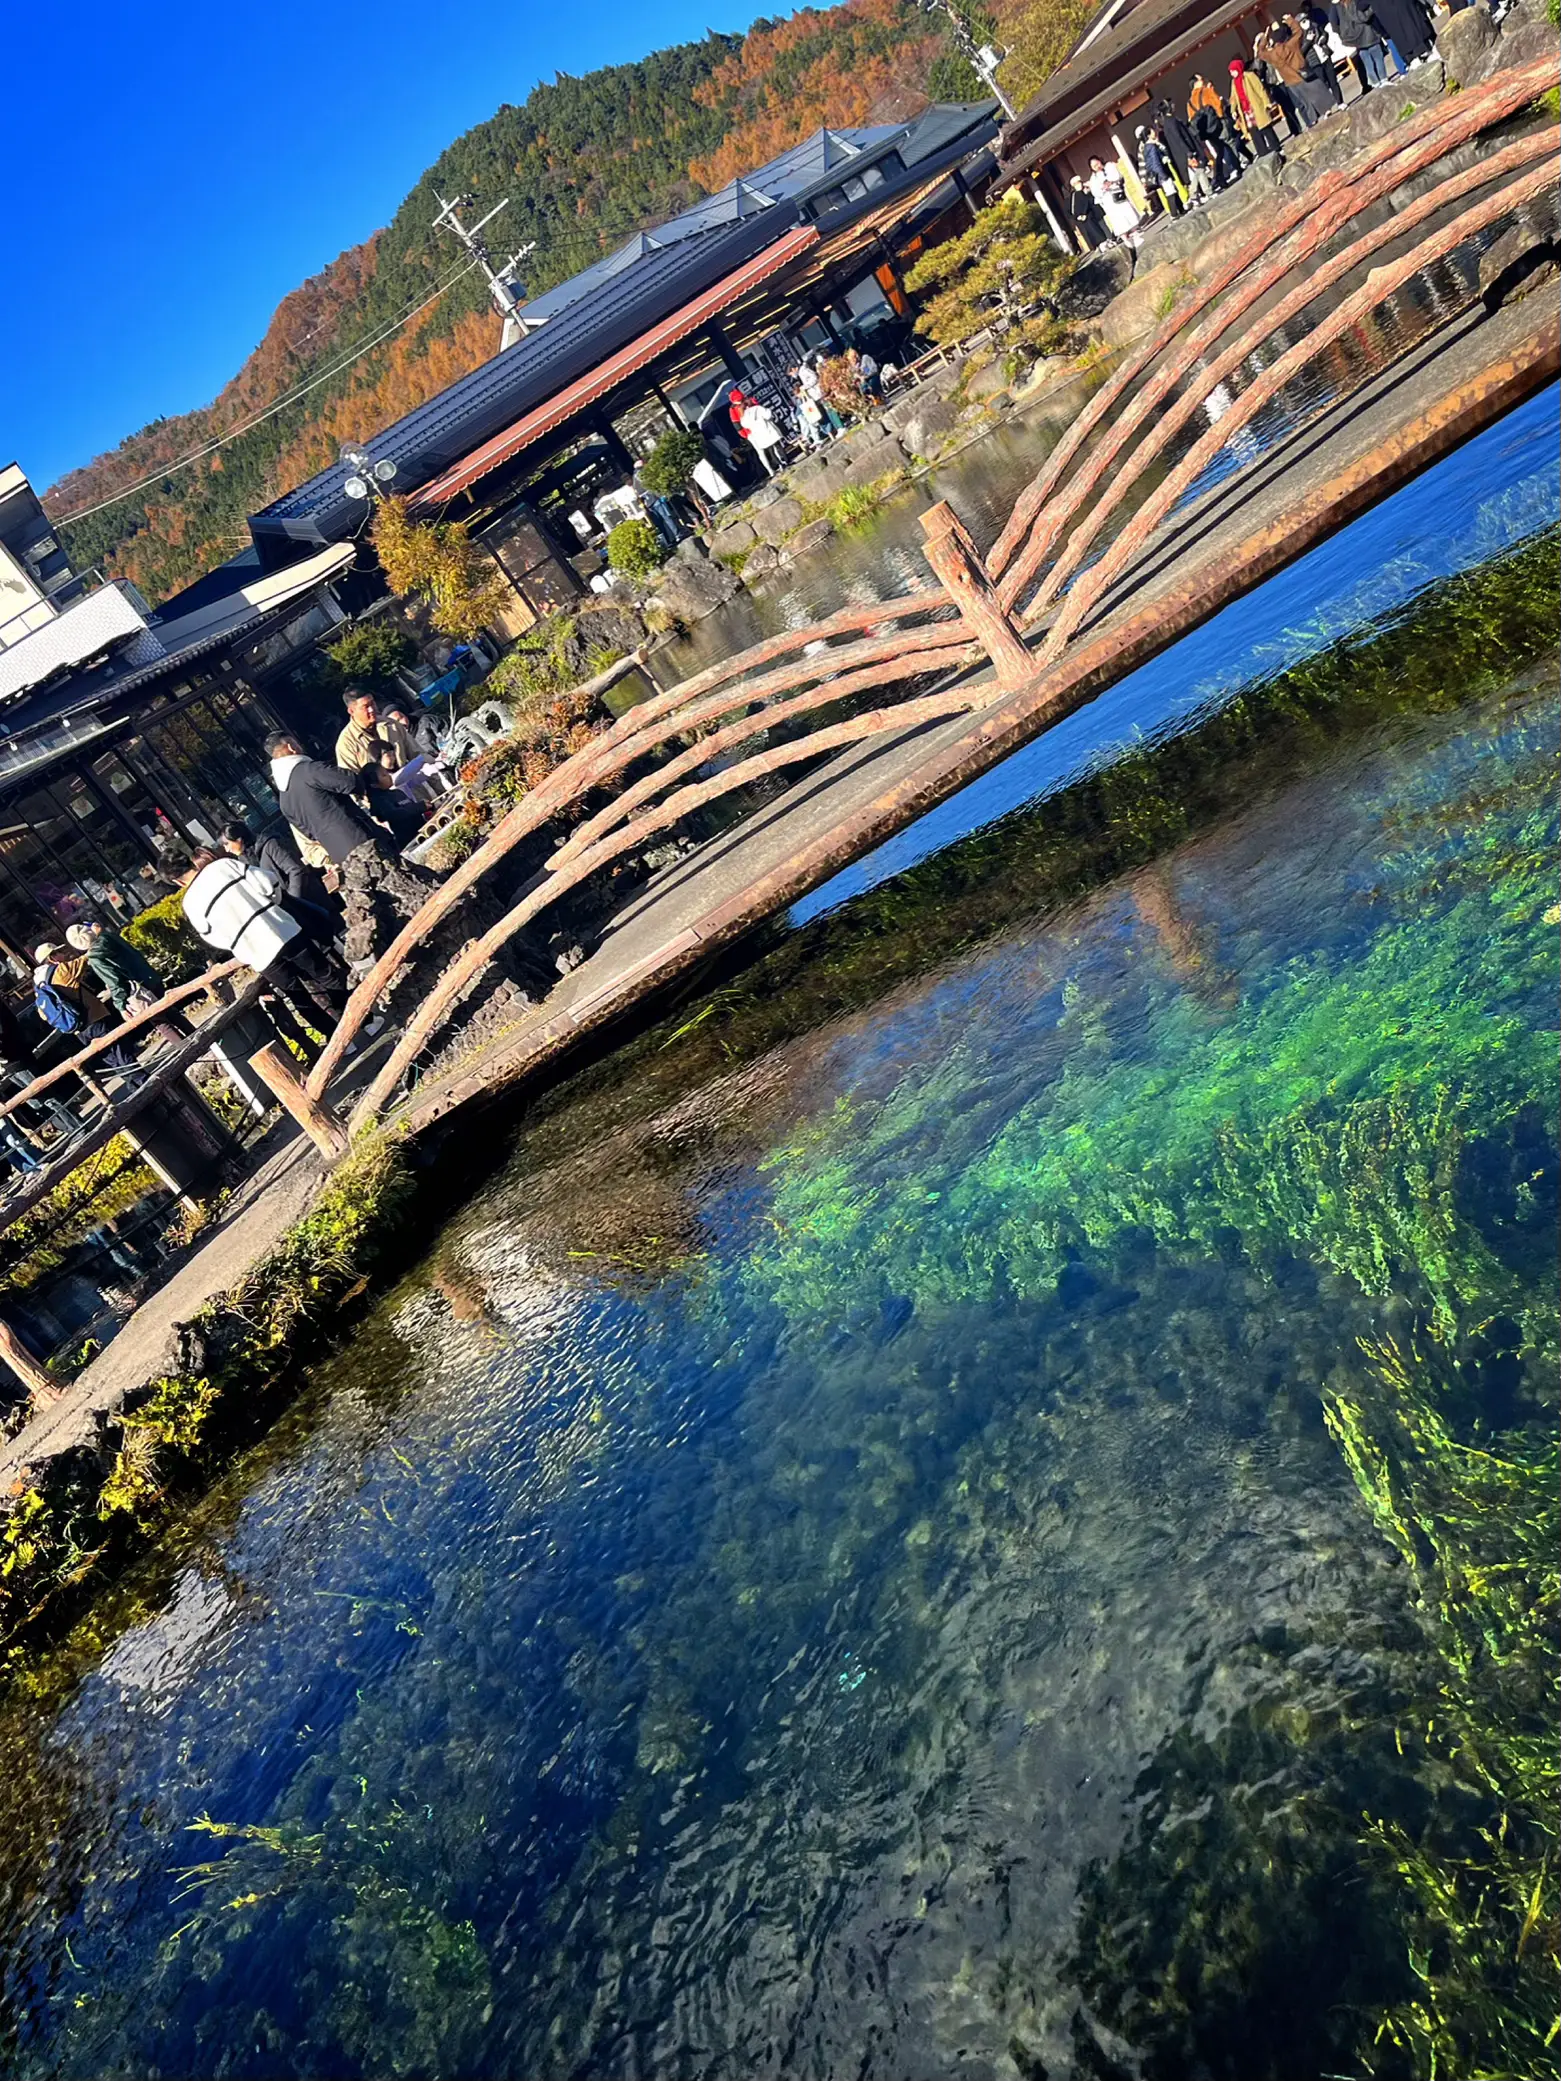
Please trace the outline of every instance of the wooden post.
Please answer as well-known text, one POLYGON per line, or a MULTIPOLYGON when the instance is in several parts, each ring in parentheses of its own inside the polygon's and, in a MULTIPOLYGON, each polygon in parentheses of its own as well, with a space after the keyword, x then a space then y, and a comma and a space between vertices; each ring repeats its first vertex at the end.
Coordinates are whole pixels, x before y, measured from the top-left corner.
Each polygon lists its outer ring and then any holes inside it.
POLYGON ((0 1320, 0 1356, 27 1388, 35 1401, 55 1402, 61 1399, 65 1391, 64 1386, 45 1365, 30 1352, 8 1323, 0 1320))
POLYGON ((1034 674, 1036 663, 998 599, 993 586, 967 532, 946 502, 939 502, 920 517, 925 536, 924 554, 962 615, 971 635, 982 644, 993 664, 999 684, 1006 687, 1021 683, 1034 674))
POLYGON ((345 1154, 349 1144, 348 1133, 336 1113, 322 1101, 311 1097, 279 1043, 268 1043, 249 1057, 249 1066, 308 1135, 327 1159, 334 1160, 345 1154))

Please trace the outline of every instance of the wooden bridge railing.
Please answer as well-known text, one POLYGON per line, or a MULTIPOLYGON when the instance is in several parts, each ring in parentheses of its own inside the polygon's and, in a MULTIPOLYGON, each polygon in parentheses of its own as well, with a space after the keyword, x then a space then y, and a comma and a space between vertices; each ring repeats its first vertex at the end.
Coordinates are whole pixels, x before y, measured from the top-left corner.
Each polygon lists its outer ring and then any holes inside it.
POLYGON ((172 988, 147 1009, 128 1018, 28 1084, 0 1106, 0 1121, 73 1076, 92 1084, 92 1065, 107 1053, 122 1048, 126 1041, 164 1022, 169 1015, 185 1003, 246 970, 240 961, 227 961, 216 966, 190 981, 172 988))
MULTIPOLYGON (((230 1003, 220 1009, 160 1065, 123 1096, 104 1097, 104 1110, 99 1119, 55 1157, 24 1177, 19 1189, 0 1201, 0 1231, 20 1220, 93 1155, 97 1153, 208 1050, 216 1038, 254 1005, 265 987, 262 978, 253 976, 230 1003)), ((185 1000, 199 988, 240 971, 243 964, 229 963, 160 1000, 163 1008, 185 1000)), ((6 1111, 29 1100, 36 1091, 51 1086, 75 1067, 79 1057, 36 1081, 8 1104, 6 1111)), ((156 1022, 158 1011, 156 1007, 108 1035, 109 1044, 122 1041, 128 1030, 156 1022)))
POLYGON ((1408 121, 1352 164, 1266 211, 1263 224, 1099 389, 1027 488, 984 563, 946 506, 922 517, 937 588, 837 614, 812 627, 776 635, 633 708, 523 799, 402 931, 357 991, 306 1087, 316 1100, 377 1000, 430 930, 508 851, 643 760, 675 746, 669 759, 632 782, 554 848, 541 879, 452 965, 424 1001, 354 1113, 354 1127, 375 1116, 475 977, 510 939, 586 878, 698 809, 764 776, 873 735, 987 705, 1058 659, 1085 619, 1228 440, 1317 354, 1428 265, 1536 196, 1554 176, 1549 166, 1520 171, 1554 147, 1548 134, 1520 137, 1399 209, 1391 220, 1310 264, 1366 210, 1463 143, 1526 107, 1556 81, 1557 65, 1550 58, 1505 73, 1408 121), (1080 569, 1120 498, 1209 398, 1275 330, 1364 262, 1471 192, 1518 174, 1371 277, 1256 378, 1152 494, 1095 565, 1080 569), (776 728, 893 684, 964 672, 985 656, 994 677, 934 688, 768 747, 693 785, 693 771, 776 728), (1307 272, 1279 303, 1228 335, 1292 270, 1307 272), (1038 653, 1021 636, 1062 593, 1064 600, 1038 653), (1111 414, 1139 379, 1141 386, 1113 424, 1111 414))

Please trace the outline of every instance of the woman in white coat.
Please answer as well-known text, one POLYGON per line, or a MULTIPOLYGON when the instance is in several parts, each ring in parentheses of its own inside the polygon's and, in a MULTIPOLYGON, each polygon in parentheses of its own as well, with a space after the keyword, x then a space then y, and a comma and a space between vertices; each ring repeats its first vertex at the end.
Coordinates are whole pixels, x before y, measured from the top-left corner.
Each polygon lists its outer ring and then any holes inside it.
POLYGON ((1104 214, 1111 236, 1123 242, 1129 241, 1140 225, 1140 214, 1128 196, 1126 183, 1116 161, 1102 162, 1098 157, 1091 160, 1092 172, 1087 186, 1104 214))

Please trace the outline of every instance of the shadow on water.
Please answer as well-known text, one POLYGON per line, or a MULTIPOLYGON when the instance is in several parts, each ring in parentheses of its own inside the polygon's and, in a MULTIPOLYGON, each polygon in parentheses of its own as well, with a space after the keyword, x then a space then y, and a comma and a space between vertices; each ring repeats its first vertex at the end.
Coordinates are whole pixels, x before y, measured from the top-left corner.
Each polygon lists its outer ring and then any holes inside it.
POLYGON ((778 925, 746 971, 531 1110, 506 1170, 451 1222, 283 1422, 0 1715, 6 2062, 18 2075, 994 2076, 1294 2077, 1427 2072, 1413 2011, 1520 2072, 1546 2072, 1531 1972, 1502 1922, 1478 1971, 1472 1927, 1540 1865, 1529 1781, 1497 1795, 1426 1726, 1475 1727, 1490 1758, 1549 1725, 1525 1615, 1469 1585, 1515 1581, 1553 1394, 1555 489, 1515 491, 1511 426, 1431 484, 1456 572, 1411 584, 1344 554, 1282 641, 1258 618, 1214 699, 1186 704, 1194 668, 1161 679, 1169 727, 1124 752, 1026 768, 804 924, 778 925), (1426 1909, 1423 1876, 1463 1907, 1458 1929, 1426 1909), (1463 1606, 1490 1649, 1460 1648, 1463 1606))

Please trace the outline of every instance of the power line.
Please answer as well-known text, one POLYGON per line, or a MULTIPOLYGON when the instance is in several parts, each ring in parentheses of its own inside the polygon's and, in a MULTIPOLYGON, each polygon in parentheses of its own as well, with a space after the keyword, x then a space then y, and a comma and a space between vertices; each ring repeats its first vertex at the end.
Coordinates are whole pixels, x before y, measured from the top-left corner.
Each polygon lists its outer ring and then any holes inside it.
POLYGON ((328 369, 272 403, 269 407, 186 456, 155 471, 97 503, 67 515, 51 516, 57 526, 75 523, 136 495, 142 490, 205 458, 280 412, 355 363, 445 294, 459 279, 473 271, 478 263, 470 261, 458 268, 426 298, 328 369))

